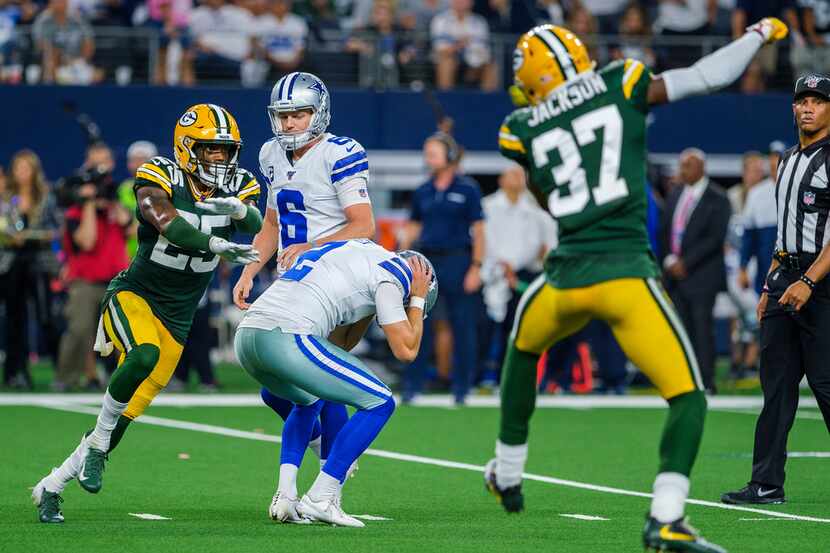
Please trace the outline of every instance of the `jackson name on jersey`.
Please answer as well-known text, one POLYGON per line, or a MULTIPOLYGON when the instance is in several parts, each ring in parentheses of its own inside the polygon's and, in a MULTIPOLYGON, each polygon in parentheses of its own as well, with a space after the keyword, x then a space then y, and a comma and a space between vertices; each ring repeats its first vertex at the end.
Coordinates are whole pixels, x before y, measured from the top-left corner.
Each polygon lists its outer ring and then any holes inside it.
POLYGON ((354 323, 376 312, 376 292, 381 283, 392 283, 400 292, 403 301, 397 300, 401 306, 409 297, 413 274, 405 260, 369 239, 330 242, 305 252, 292 267, 267 289, 250 307, 240 326, 271 330, 278 327, 288 333, 327 337, 337 326, 354 323))
POLYGON ((646 179, 646 120, 648 112, 647 92, 652 75, 640 61, 621 60, 610 64, 597 72, 587 71, 565 83, 546 100, 535 106, 518 109, 508 115, 500 129, 499 144, 502 154, 528 168, 531 185, 546 198, 548 208, 559 224, 559 246, 548 255, 545 272, 551 284, 558 288, 580 287, 611 279, 629 277, 646 278, 660 275, 648 242, 646 223, 647 202, 646 179))
POLYGON ((261 173, 269 180, 267 207, 277 211, 280 224, 280 250, 294 243, 305 243, 332 234, 347 224, 344 208, 361 203, 370 203, 368 194, 369 166, 365 150, 359 143, 349 137, 339 137, 326 132, 319 141, 296 162, 289 161, 289 153, 282 149, 276 139, 269 140, 262 146, 259 157, 261 173))
MULTIPOLYGON (((148 302, 155 316, 163 322, 175 339, 181 343, 185 342, 199 301, 210 282, 220 257, 208 252, 184 250, 173 245, 141 216, 141 211, 137 208, 138 232, 138 251, 129 268, 118 275, 111 281, 103 301, 105 306, 114 293, 125 290, 136 292, 148 302)), ((234 230, 232 221, 228 215, 217 215, 202 210, 194 204, 208 197, 237 197, 241 200, 258 199, 260 187, 254 175, 239 167, 234 178, 228 185, 218 187, 205 197, 197 197, 183 171, 172 160, 159 156, 140 166, 136 173, 134 191, 143 186, 152 186, 163 189, 169 196, 179 215, 202 232, 229 240, 234 230)))

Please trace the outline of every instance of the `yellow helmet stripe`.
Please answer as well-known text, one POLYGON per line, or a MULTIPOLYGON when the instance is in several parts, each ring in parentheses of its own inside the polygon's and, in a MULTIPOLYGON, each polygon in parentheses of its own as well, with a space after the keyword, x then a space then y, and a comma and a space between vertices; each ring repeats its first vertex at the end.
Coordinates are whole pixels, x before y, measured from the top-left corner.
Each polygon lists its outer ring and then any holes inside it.
POLYGON ((566 47, 556 34, 547 29, 540 29, 536 34, 550 49, 554 54, 566 78, 569 79, 576 77, 578 73, 575 68, 571 57, 566 47))

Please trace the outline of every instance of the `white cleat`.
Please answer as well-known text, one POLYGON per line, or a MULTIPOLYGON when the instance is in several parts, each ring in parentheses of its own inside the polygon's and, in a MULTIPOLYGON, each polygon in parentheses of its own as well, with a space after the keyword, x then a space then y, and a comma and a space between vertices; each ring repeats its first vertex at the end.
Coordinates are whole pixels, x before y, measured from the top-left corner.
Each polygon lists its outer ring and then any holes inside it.
POLYGON ((365 526, 363 522, 345 513, 340 504, 340 498, 332 496, 326 497, 319 500, 314 500, 307 494, 302 497, 297 507, 298 513, 312 520, 328 523, 335 526, 340 526, 360 528, 365 526))
POLYGON ((299 503, 298 498, 290 498, 277 491, 273 497, 269 509, 269 515, 271 519, 282 523, 301 524, 311 524, 312 520, 298 513, 297 507, 299 503))

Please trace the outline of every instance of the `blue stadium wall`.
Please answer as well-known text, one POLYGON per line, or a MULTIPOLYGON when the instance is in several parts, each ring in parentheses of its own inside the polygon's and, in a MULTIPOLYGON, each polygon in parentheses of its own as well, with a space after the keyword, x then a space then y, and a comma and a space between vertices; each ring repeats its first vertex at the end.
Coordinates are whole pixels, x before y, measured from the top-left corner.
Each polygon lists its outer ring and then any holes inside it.
MULTIPOLYGON (((203 89, 139 87, 0 87, 0 105, 4 105, 0 146, 0 163, 5 163, 16 150, 27 146, 41 154, 48 178, 55 179, 69 172, 82 162, 85 135, 66 108, 70 106, 89 115, 100 126, 103 137, 115 150, 122 163, 126 149, 133 140, 146 139, 155 142, 163 155, 171 155, 172 130, 178 116, 190 105, 202 102, 220 103, 235 115, 240 125, 244 142, 242 166, 256 168, 259 145, 272 136, 265 109, 269 93, 266 89, 203 89)), ((676 153, 688 146, 697 146, 710 153, 738 154, 751 149, 764 150, 771 140, 794 141, 790 97, 782 94, 751 96, 724 94, 719 96, 699 98, 657 108, 652 115, 649 136, 649 149, 655 153, 676 153)), ((334 90, 333 95, 333 115, 330 132, 355 137, 369 150, 413 150, 419 148, 424 138, 435 129, 435 116, 423 94, 412 92, 376 92, 364 90, 334 90)), ((468 150, 479 151, 495 150, 495 139, 499 123, 511 107, 506 95, 469 92, 449 92, 435 95, 455 124, 455 135, 468 150)))

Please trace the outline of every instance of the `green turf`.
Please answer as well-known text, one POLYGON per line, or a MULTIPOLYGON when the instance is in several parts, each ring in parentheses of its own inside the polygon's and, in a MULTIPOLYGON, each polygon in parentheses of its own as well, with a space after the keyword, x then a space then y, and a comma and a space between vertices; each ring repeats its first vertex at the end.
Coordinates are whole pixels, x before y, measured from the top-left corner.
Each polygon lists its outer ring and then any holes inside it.
MULTIPOLYGON (((276 525, 267 518, 266 511, 276 481, 277 444, 136 423, 109 462, 103 492, 91 497, 73 482, 64 494, 65 525, 39 525, 27 489, 74 447, 82 431, 93 423, 93 416, 31 407, 0 407, 3 470, 0 474, 0 543, 4 552, 73 551, 144 551, 162 552, 297 551, 367 552, 378 551, 510 551, 623 552, 640 551, 639 532, 649 500, 526 481, 527 513, 508 517, 483 490, 479 473, 364 456, 357 477, 347 484, 343 503, 348 512, 389 517, 393 521, 369 522, 364 530, 276 525), (592 522, 562 518, 562 512, 601 516, 612 520, 592 522), (171 521, 143 521, 127 515, 131 512, 171 516, 171 521)), ((654 410, 589 410, 539 409, 534 417, 528 472, 648 492, 656 464, 656 442, 665 412, 654 410)), ((374 448, 481 465, 490 457, 499 413, 494 409, 439 409, 400 407, 374 448)), ((706 536, 735 552, 823 551, 830 540, 830 524, 795 521, 739 521, 761 515, 689 505, 692 521, 706 536)), ((692 497, 715 500, 722 491, 741 485, 748 475, 755 416, 712 412, 692 487, 692 497)), ((827 459, 792 459, 788 467, 788 504, 770 510, 827 518, 827 459)), ((266 408, 195 408, 153 407, 149 415, 277 434, 281 425, 266 408)), ((789 442, 793 451, 827 450, 827 432, 821 420, 797 420, 789 442)), ((301 490, 313 480, 315 459, 309 456, 301 476, 301 490)))

